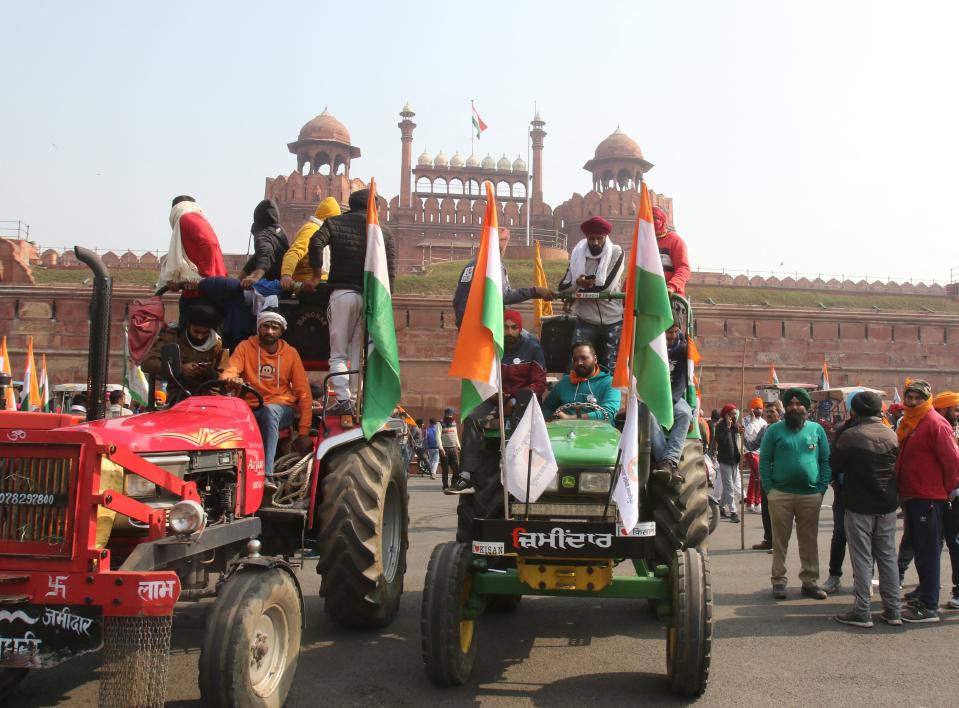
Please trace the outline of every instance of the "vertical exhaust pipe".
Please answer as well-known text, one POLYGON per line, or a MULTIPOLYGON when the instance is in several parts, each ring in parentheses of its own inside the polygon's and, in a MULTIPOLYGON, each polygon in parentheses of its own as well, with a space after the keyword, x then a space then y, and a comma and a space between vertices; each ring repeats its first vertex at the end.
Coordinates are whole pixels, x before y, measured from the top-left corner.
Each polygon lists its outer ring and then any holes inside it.
POLYGON ((98 255, 91 250, 75 245, 75 256, 93 271, 94 277, 92 298, 90 308, 89 356, 88 361, 86 420, 90 421, 105 417, 105 396, 107 380, 111 325, 112 279, 108 269, 98 255))

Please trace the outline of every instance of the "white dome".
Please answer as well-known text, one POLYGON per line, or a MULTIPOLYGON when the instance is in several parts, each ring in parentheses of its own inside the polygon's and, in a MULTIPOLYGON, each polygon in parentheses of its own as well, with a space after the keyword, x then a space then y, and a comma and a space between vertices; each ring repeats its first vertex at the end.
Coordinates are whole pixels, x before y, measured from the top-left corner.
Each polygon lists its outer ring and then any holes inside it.
POLYGON ((486 157, 481 161, 481 167, 485 169, 495 169, 495 162, 489 153, 488 153, 486 157))
POLYGON ((475 168, 480 166, 480 162, 478 158, 477 158, 475 154, 471 154, 466 160, 465 167, 471 167, 475 168))
POLYGON ((511 170, 512 162, 506 157, 505 152, 497 163, 497 169, 503 171, 507 171, 511 170))
POLYGON ((441 150, 435 158, 433 163, 434 167, 447 167, 449 163, 448 159, 442 150, 441 150))
POLYGON ((451 167, 463 167, 464 161, 458 150, 451 159, 449 163, 451 167))
POLYGON ((419 166, 431 166, 433 161, 432 156, 424 149, 423 153, 418 157, 417 164, 419 166))
POLYGON ((512 170, 515 172, 521 172, 527 170, 527 165, 525 161, 519 156, 517 156, 516 160, 513 161, 512 166, 512 170))

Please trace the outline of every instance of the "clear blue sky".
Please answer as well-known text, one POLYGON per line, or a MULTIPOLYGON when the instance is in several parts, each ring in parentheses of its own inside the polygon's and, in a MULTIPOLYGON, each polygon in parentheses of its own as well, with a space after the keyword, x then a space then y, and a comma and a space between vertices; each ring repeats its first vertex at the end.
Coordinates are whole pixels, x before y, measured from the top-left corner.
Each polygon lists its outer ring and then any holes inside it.
POLYGON ((687 239, 693 266, 899 276, 944 280, 959 262, 956 243, 959 103, 955 75, 959 62, 959 2, 517 2, 477 3, 317 2, 5 3, 0 71, 0 219, 23 219, 37 243, 141 250, 167 247, 169 200, 174 194, 192 193, 204 207, 227 252, 245 252, 252 209, 263 194, 264 178, 292 172, 296 159, 285 149, 303 124, 326 107, 349 128, 364 156, 353 163, 353 176, 376 179, 390 197, 399 187, 398 110, 409 100, 417 114, 414 152, 469 152, 469 99, 474 99, 489 127, 477 151, 526 156, 525 134, 535 99, 546 122, 545 197, 553 206, 591 186, 583 165, 599 142, 620 124, 656 166, 647 178, 651 187, 674 198, 677 230, 687 239))

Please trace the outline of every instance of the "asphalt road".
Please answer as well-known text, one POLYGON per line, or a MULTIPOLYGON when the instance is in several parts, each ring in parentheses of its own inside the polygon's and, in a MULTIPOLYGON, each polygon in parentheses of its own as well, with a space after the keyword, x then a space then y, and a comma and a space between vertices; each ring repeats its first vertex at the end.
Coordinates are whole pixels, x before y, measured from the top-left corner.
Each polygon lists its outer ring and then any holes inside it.
MULTIPOLYGON (((427 680, 420 655, 419 616, 425 566, 433 546, 452 537, 456 499, 440 495, 438 481, 411 480, 411 541, 405 592, 397 621, 384 631, 363 632, 340 629, 324 616, 312 563, 302 573, 308 619, 297 676, 288 706, 328 706, 509 706, 682 704, 665 690, 665 631, 647 612, 645 604, 633 601, 526 598, 516 614, 483 617, 479 629, 479 651, 470 685, 439 689, 427 680)), ((774 602, 769 589, 770 554, 740 550, 740 527, 724 521, 710 541, 715 605, 711 679, 706 693, 697 703, 704 706, 763 705, 883 705, 956 706, 959 612, 945 613, 942 624, 894 628, 879 623, 871 630, 847 628, 829 619, 850 605, 851 570, 846 562, 845 588, 824 602, 798 598, 798 558, 793 546, 788 561, 793 583, 788 601, 774 602)), ((99 655, 89 655, 47 671, 31 673, 8 706, 97 705, 99 655)), ((167 706, 199 706, 196 672, 201 633, 199 628, 179 627, 174 632, 167 696, 167 706)), ((820 555, 824 571, 832 525, 828 497, 822 513, 820 555)), ((760 516, 746 515, 746 547, 761 539, 760 516)), ((917 581, 911 570, 906 587, 917 581)))

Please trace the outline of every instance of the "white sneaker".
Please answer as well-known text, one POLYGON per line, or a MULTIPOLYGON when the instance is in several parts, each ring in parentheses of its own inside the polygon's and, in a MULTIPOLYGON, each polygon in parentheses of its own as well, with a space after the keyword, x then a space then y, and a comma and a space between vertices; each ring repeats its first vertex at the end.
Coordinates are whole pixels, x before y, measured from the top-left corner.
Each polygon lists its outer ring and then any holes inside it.
POLYGON ((841 579, 839 576, 829 576, 826 582, 822 585, 822 589, 828 594, 833 594, 839 590, 842 586, 841 579))
POLYGON ((959 609, 959 595, 955 595, 946 603, 946 607, 952 609, 959 609))

